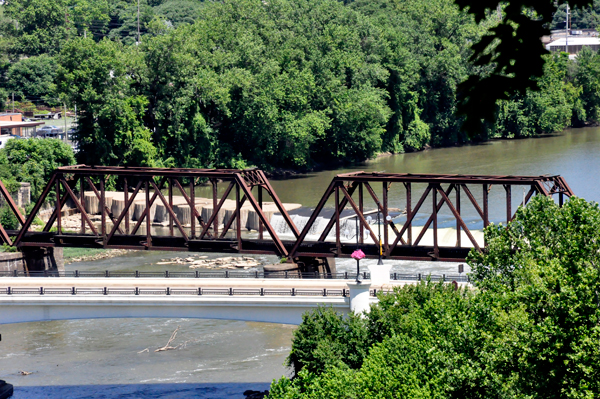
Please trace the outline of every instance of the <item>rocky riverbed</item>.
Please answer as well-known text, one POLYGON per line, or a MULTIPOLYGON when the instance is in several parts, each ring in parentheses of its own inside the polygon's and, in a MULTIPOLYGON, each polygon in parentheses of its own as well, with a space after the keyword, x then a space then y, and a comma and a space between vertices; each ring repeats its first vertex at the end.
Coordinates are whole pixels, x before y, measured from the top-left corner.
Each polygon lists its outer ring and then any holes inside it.
POLYGON ((208 259, 210 258, 208 256, 197 254, 193 254, 186 258, 176 257, 162 260, 156 264, 165 265, 171 265, 175 264, 180 265, 189 265, 189 269, 196 269, 200 268, 207 269, 247 269, 259 266, 261 266, 263 263, 256 259, 251 257, 242 257, 244 256, 236 257, 232 256, 208 259))
POLYGON ((65 258, 65 264, 69 264, 79 262, 92 261, 111 258, 121 256, 129 252, 128 250, 118 249, 109 249, 102 252, 89 255, 85 255, 68 258, 65 258))

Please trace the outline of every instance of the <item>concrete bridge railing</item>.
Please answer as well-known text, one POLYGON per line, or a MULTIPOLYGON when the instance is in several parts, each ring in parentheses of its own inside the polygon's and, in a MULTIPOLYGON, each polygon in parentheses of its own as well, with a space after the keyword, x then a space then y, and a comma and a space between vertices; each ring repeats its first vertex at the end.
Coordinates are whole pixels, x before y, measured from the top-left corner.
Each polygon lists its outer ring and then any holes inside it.
MULTIPOLYGON (((26 286, 17 287, 6 285, 0 288, 0 324, 57 320, 106 318, 187 318, 220 319, 296 324, 300 324, 303 313, 320 306, 329 306, 343 313, 368 311, 371 303, 377 302, 376 289, 372 289, 369 281, 362 283, 345 282, 318 288, 276 286, 265 288, 242 286, 228 288, 215 286, 193 288, 156 286, 156 281, 142 287, 128 287, 119 282, 109 287, 101 287, 88 279, 86 287, 80 285, 69 287, 41 278, 30 278, 26 286), (33 287, 31 280, 43 280, 48 286, 33 287)), ((7 282, 15 283, 17 279, 9 278, 7 282)))

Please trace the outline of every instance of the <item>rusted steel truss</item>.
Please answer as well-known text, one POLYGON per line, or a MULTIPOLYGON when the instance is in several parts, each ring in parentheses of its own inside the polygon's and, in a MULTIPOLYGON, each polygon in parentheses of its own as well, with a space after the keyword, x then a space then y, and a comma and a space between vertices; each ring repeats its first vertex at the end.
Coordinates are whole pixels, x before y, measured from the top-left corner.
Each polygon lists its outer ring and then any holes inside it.
POLYGON ((41 196, 12 244, 19 246, 76 246, 131 249, 178 250, 186 249, 200 251, 220 250, 226 252, 246 252, 243 247, 240 210, 247 201, 259 217, 259 241, 270 241, 267 252, 288 256, 287 248, 277 235, 263 211, 263 192, 270 196, 290 228, 297 236, 299 233, 262 170, 174 169, 77 166, 57 168, 46 186, 41 196), (208 220, 204 220, 196 205, 195 188, 200 182, 212 185, 212 214, 208 220), (28 231, 41 206, 47 201, 52 190, 55 196, 53 203, 58 204, 41 232, 28 231), (107 205, 106 188, 108 182, 122 186, 124 206, 120 214, 113 214, 107 205), (151 208, 158 203, 163 206, 168 214, 168 232, 159 234, 152 234, 151 208), (62 221, 62 210, 68 200, 77 209, 81 220, 79 232, 65 231, 62 221), (84 192, 92 190, 98 201, 100 209, 100 227, 94 224, 84 205, 84 192), (189 207, 191 215, 190 225, 186 227, 174 212, 173 194, 181 195, 189 207), (219 214, 231 192, 235 192, 235 210, 220 232, 219 214), (134 202, 138 203, 143 200, 143 210, 135 222, 131 221, 130 215, 134 202), (225 192, 218 198, 218 184, 226 185, 225 192), (270 236, 270 240, 263 240, 264 229, 270 236), (253 188, 258 191, 258 201, 253 194, 253 188), (234 238, 227 234, 234 230, 234 238), (49 232, 54 225, 57 231, 49 232))
POLYGON ((561 176, 499 176, 371 173, 357 172, 337 175, 332 181, 301 232, 297 229, 262 170, 178 169, 103 167, 78 165, 56 169, 29 216, 25 221, 0 181, 0 190, 23 226, 19 231, 7 232, 0 225, 0 240, 11 245, 41 247, 64 246, 158 250, 184 250, 204 252, 224 252, 270 254, 288 257, 348 257, 356 248, 361 248, 367 256, 397 259, 420 260, 462 261, 472 248, 480 249, 486 244, 477 240, 464 217, 468 206, 485 227, 490 223, 490 190, 498 187, 506 199, 506 222, 514 218, 513 202, 514 188, 521 187, 523 194, 522 204, 526 204, 533 195, 556 196, 560 205, 574 194, 561 176), (286 241, 279 237, 263 211, 263 193, 270 196, 294 236, 286 241), (248 202, 259 218, 258 239, 242 238, 241 209, 248 202), (195 188, 200 183, 212 185, 212 214, 205 221, 197 208, 195 188), (449 246, 448 239, 442 243, 439 236, 439 220, 441 210, 455 220, 456 239, 449 246), (44 203, 49 201, 58 204, 41 232, 30 231, 30 226, 44 203), (112 214, 106 199, 107 185, 122 187, 123 210, 118 214, 112 214), (65 231, 61 211, 67 202, 76 209, 80 218, 79 231, 65 231), (168 214, 168 225, 159 233, 152 231, 151 210, 154 204, 162 204, 168 214), (174 194, 183 197, 191 212, 191 223, 185 226, 176 214, 173 199, 174 194), (318 237, 308 235, 315 230, 315 223, 331 201, 334 197, 333 212, 318 237), (357 224, 356 241, 341 238, 342 220, 350 218, 357 224), (88 214, 84 205, 84 194, 92 191, 99 204, 100 217, 88 214), (235 197, 235 209, 232 216, 220 227, 219 214, 229 196, 235 197), (139 206, 141 200, 143 210, 134 223, 130 216, 134 201, 139 206), (370 224, 369 215, 381 216, 379 225, 370 224), (345 209, 350 210, 350 216, 341 217, 345 209), (218 185, 226 189, 219 195, 218 185), (13 243, 9 234, 17 235, 13 243), (404 209, 397 208, 400 200, 404 209))
MULTIPOLYGON (((11 211, 17 219, 18 222, 22 227, 25 223, 25 219, 4 184, 0 180, 0 193, 6 202, 11 211)), ((12 241, 4 227, 0 223, 0 238, 1 242, 9 245, 13 245, 13 241, 12 241)))
POLYGON ((525 204, 535 195, 557 196, 561 207, 565 196, 569 197, 574 194, 561 176, 492 176, 425 174, 399 174, 354 172, 336 176, 330 184, 290 252, 291 256, 315 256, 329 249, 336 257, 348 257, 355 249, 360 248, 370 257, 378 257, 380 251, 383 258, 418 260, 462 261, 472 247, 479 249, 485 244, 476 240, 463 217, 461 207, 466 202, 472 206, 483 222, 483 227, 489 226, 489 193, 493 186, 503 187, 506 197, 506 221, 511 221, 514 217, 512 206, 512 187, 523 186, 527 192, 520 204, 525 204), (441 244, 439 239, 438 214, 445 205, 455 219, 456 242, 451 246, 441 244), (402 193, 394 192, 405 200, 405 222, 399 227, 389 217, 390 188, 399 186, 402 193), (341 214, 348 206, 356 216, 358 243, 341 241, 341 214), (327 225, 316 242, 311 242, 306 238, 331 196, 334 196, 334 212, 327 225), (365 200, 373 203, 381 220, 377 230, 367 221, 364 206, 365 200), (414 226, 415 215, 430 213, 423 226, 414 226), (421 243, 428 230, 432 235, 433 242, 427 245, 421 243), (328 236, 335 226, 335 243, 326 240, 328 236), (431 201, 431 209, 425 212, 424 203, 431 201), (376 184, 381 186, 379 196, 374 189, 376 184), (477 191, 482 194, 479 200, 473 193, 477 191), (414 204, 413 195, 418 193, 418 201, 414 204), (415 190, 415 186, 420 186, 421 191, 415 190), (413 237, 415 228, 418 235, 413 237), (384 233, 381 238, 378 231, 384 233))

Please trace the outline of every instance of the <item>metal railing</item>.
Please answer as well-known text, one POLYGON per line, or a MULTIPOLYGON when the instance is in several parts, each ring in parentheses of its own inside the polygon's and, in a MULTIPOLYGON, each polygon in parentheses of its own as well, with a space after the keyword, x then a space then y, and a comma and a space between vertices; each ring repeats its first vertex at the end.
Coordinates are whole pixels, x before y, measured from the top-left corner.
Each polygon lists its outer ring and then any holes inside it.
MULTIPOLYGON (((127 288, 110 288, 106 287, 88 288, 80 288, 76 287, 66 288, 47 288, 43 287, 35 288, 21 288, 5 287, 0 289, 0 295, 8 295, 12 296, 27 295, 53 295, 57 296, 66 295, 85 295, 106 296, 110 295, 123 296, 157 295, 210 296, 300 296, 345 297, 349 296, 349 289, 318 289, 276 288, 272 289, 268 288, 193 288, 141 288, 137 287, 127 288)), ((371 295, 376 296, 377 290, 371 290, 371 295)))
MULTIPOLYGON (((0 277, 60 277, 83 278, 216 278, 267 279, 331 279, 356 280, 356 273, 349 272, 335 273, 303 272, 305 273, 287 271, 283 272, 241 271, 232 271, 228 270, 220 271, 190 271, 178 272, 166 271, 162 272, 128 271, 82 271, 76 270, 59 272, 53 271, 28 272, 15 270, 10 272, 4 271, 0 272, 0 277)), ((470 282, 468 275, 424 274, 407 274, 394 272, 390 274, 390 281, 420 281, 428 279, 432 281, 443 281, 470 282)), ((364 272, 359 274, 362 281, 370 279, 370 273, 364 272)))

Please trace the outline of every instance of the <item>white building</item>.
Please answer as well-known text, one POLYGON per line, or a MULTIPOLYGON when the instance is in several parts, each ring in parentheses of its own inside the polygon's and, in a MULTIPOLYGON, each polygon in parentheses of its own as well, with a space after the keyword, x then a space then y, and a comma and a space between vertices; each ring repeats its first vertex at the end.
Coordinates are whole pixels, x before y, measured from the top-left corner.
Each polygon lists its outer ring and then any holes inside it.
POLYGON ((600 38, 596 37, 582 37, 570 36, 567 38, 563 37, 556 40, 546 45, 546 49, 550 51, 556 51, 567 52, 570 54, 576 54, 580 52, 583 47, 588 47, 592 50, 596 51, 600 50, 600 38))

